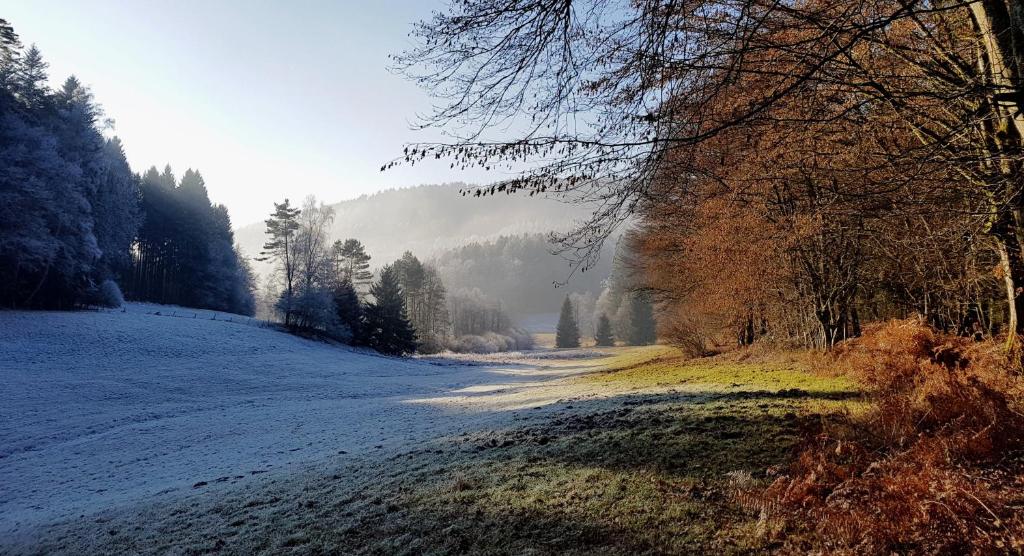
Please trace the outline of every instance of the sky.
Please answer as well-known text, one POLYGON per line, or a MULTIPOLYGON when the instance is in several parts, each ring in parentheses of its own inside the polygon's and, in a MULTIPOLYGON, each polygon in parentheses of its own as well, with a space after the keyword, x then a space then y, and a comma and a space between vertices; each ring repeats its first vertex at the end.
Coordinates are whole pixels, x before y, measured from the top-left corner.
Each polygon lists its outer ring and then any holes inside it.
POLYGON ((439 139, 437 131, 412 131, 417 114, 429 112, 433 99, 414 84, 388 70, 389 56, 413 45, 408 35, 413 23, 444 7, 443 0, 338 0, 334 1, 170 0, 2 0, 0 15, 11 23, 25 45, 36 43, 49 65, 54 88, 72 73, 89 86, 114 126, 110 133, 120 137, 134 171, 170 164, 178 177, 189 167, 201 171, 213 202, 226 204, 236 227, 264 219, 275 202, 289 196, 295 203, 310 193, 330 203, 389 188, 456 181, 483 183, 500 178, 480 171, 464 173, 449 169, 448 161, 380 171, 382 164, 400 155, 405 143, 439 139))

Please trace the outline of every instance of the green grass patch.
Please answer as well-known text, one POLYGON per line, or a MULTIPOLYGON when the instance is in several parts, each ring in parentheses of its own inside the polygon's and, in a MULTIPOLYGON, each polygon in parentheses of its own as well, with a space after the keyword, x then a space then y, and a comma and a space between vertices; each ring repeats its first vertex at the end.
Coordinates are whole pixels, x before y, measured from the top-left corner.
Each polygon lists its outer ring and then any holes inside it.
POLYGON ((636 389, 656 387, 672 387, 689 391, 722 392, 763 390, 773 392, 796 389, 815 394, 836 396, 857 391, 854 384, 844 377, 816 375, 796 360, 781 358, 777 361, 757 362, 743 362, 723 357, 687 359, 674 348, 666 346, 649 346, 638 348, 626 348, 602 362, 607 370, 586 376, 583 381, 636 389))

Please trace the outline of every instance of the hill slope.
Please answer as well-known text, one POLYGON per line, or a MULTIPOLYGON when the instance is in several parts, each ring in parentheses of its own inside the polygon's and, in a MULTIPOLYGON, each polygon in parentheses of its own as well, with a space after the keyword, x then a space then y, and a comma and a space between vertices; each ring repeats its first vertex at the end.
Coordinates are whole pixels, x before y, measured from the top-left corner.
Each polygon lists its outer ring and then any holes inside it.
MULTIPOLYGON (((504 309, 518 317, 557 312, 565 295, 574 292, 590 292, 596 297, 602 289, 604 280, 611 274, 614 246, 611 242, 605 243, 600 262, 586 272, 576 272, 565 286, 555 287, 568 279, 570 270, 567 261, 550 253, 551 246, 543 235, 505 236, 484 242, 474 242, 443 252, 432 260, 449 291, 464 289, 478 289, 492 300, 500 300, 504 309)), ((549 331, 555 330, 553 320, 549 331)))
POLYGON ((504 418, 502 413, 454 412, 425 401, 474 385, 522 380, 538 381, 527 370, 499 373, 480 365, 391 358, 287 335, 243 317, 179 308, 130 303, 124 312, 0 312, 0 497, 0 539, 31 539, 37 526, 109 508, 224 487, 316 462, 342 454, 374 453, 460 428, 478 426, 504 418))
MULTIPOLYGON (((456 183, 389 190, 332 205, 337 213, 330 235, 335 239, 356 238, 363 242, 377 266, 393 261, 409 250, 422 259, 428 259, 446 250, 474 242, 480 242, 503 236, 569 230, 576 221, 588 218, 591 211, 584 206, 567 204, 551 199, 518 195, 502 195, 483 197, 465 197, 458 192, 465 184, 456 183)), ((260 251, 265 239, 265 226, 262 221, 239 227, 236 231, 236 239, 247 255, 254 256, 260 251)), ((302 199, 292 199, 293 204, 301 204, 302 199)))

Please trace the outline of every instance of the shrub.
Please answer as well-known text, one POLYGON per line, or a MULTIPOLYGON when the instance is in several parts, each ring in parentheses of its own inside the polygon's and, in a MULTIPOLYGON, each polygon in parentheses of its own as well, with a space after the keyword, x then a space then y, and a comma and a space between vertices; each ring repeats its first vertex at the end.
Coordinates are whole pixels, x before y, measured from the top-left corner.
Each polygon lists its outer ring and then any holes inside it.
POLYGON ((452 341, 448 347, 452 351, 458 353, 472 353, 485 354, 533 349, 533 336, 522 330, 514 329, 508 333, 509 335, 487 332, 481 335, 463 335, 452 341))
POLYGON ((340 322, 332 294, 328 289, 314 287, 299 293, 290 298, 286 294, 282 295, 278 303, 278 308, 282 313, 287 309, 291 311, 292 318, 291 325, 294 331, 315 336, 322 336, 344 342, 350 341, 353 333, 347 324, 340 322))
POLYGON ((525 330, 517 328, 513 328, 505 333, 514 341, 514 350, 519 351, 526 350, 530 350, 535 347, 534 338, 532 334, 525 330))
POLYGON ((89 288, 85 293, 83 300, 84 304, 97 307, 116 308, 123 306, 124 300, 122 293, 118 285, 113 280, 107 279, 101 282, 98 286, 94 285, 89 288))
POLYGON ((942 335, 916 321, 896 321, 867 330, 863 338, 843 345, 829 360, 833 368, 859 379, 872 403, 869 410, 855 416, 847 415, 808 433, 806 445, 786 474, 775 481, 764 494, 764 507, 778 508, 791 527, 810 533, 795 550, 820 549, 866 553, 913 552, 936 553, 986 553, 1024 550, 1024 521, 1013 508, 1020 504, 1024 431, 1021 378, 995 344, 942 335))

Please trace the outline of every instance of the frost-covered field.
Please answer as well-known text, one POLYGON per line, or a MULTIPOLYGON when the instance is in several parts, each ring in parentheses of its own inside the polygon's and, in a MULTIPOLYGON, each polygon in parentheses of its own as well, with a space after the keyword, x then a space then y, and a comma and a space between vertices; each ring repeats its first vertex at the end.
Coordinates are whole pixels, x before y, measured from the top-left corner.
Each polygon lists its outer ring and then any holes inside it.
POLYGON ((557 401, 559 394, 548 382, 586 370, 577 364, 562 370, 533 365, 533 354, 524 354, 522 364, 511 358, 483 362, 447 360, 401 360, 294 337, 241 317, 150 305, 128 304, 126 312, 0 312, 0 538, 29 543, 37 526, 85 517, 94 512, 257 480, 283 473, 293 473, 326 459, 370 455, 460 430, 493 425, 514 417, 517 411, 557 401))

